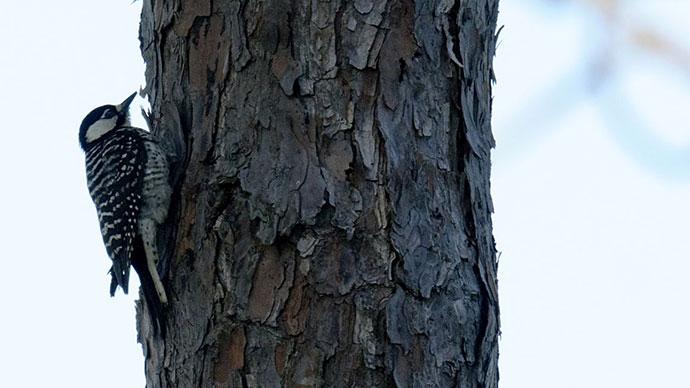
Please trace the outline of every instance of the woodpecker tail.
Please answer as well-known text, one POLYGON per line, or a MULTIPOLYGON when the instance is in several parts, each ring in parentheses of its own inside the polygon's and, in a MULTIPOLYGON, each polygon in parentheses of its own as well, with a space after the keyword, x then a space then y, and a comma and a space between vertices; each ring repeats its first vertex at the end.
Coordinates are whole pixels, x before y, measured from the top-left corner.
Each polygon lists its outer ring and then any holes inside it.
POLYGON ((135 248, 135 254, 132 261, 132 265, 137 273, 140 280, 143 297, 146 308, 149 312, 154 331, 154 335, 159 334, 164 338, 166 333, 165 318, 165 310, 164 306, 161 302, 157 293, 152 275, 147 266, 146 257, 142 241, 138 237, 135 248))
POLYGON ((109 274, 111 275, 110 296, 114 296, 118 285, 122 288, 124 294, 128 294, 129 263, 127 264, 125 269, 118 261, 113 261, 113 266, 110 267, 109 274))

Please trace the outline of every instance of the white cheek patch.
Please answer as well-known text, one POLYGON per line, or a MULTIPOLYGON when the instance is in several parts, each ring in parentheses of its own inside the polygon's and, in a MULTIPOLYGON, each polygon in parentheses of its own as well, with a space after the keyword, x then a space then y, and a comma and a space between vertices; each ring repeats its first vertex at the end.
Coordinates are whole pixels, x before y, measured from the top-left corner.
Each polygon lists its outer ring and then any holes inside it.
POLYGON ((116 125, 117 121, 117 115, 108 119, 102 119, 97 121, 88 128, 85 135, 86 141, 90 143, 91 142, 96 140, 108 132, 114 129, 116 125))

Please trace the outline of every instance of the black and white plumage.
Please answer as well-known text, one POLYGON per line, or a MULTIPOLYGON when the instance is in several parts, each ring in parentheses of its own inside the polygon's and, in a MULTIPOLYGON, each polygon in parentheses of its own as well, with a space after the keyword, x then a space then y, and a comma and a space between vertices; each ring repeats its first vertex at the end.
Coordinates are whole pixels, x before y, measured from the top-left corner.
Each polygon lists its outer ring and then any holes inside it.
POLYGON ((166 155, 148 131, 129 125, 129 105, 137 94, 134 93, 118 106, 105 105, 95 109, 86 116, 81 125, 79 139, 86 156, 86 172, 88 188, 97 210, 101 231, 107 252, 113 263, 111 270, 112 279, 110 291, 112 297, 118 285, 127 293, 130 264, 134 267, 139 276, 146 301, 157 325, 163 305, 167 304, 167 296, 156 267, 159 260, 156 236, 157 227, 164 222, 167 216, 172 191, 168 182, 169 168, 166 155))

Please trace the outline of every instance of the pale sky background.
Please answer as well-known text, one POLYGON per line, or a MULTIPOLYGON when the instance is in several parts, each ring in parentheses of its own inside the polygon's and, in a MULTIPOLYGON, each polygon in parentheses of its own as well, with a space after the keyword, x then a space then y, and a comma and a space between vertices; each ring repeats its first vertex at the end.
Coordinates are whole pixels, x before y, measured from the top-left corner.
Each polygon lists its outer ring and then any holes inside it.
MULTIPOLYGON (((690 113, 690 2, 682 0, 501 0, 499 24, 503 24, 495 65, 494 133, 497 140, 492 183, 495 206, 495 234, 500 254, 499 278, 502 320, 501 355, 501 388, 689 387, 690 313, 687 308, 690 291, 690 113)), ((86 189, 82 154, 77 141, 78 125, 89 110, 101 104, 119 102, 142 85, 144 66, 137 38, 141 2, 118 1, 4 2, 0 5, 0 113, 4 119, 0 149, 0 243, 4 276, 0 284, 0 387, 143 387, 143 355, 135 337, 134 294, 109 298, 108 260, 101 240, 94 209, 86 189)), ((134 275, 131 290, 139 285, 134 275)))

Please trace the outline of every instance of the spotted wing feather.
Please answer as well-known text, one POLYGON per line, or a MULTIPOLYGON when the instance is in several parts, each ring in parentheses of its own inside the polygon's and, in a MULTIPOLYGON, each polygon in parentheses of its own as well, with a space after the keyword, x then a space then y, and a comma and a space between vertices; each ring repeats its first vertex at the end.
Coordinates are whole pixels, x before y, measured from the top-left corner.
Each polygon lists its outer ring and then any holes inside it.
POLYGON ((86 153, 86 165, 88 189, 96 206, 102 234, 107 252, 113 262, 111 271, 113 278, 110 292, 113 294, 118 284, 127 293, 130 266, 135 247, 135 240, 137 236, 137 223, 142 203, 141 192, 144 176, 143 168, 146 156, 143 142, 139 134, 133 131, 115 130, 86 153))

